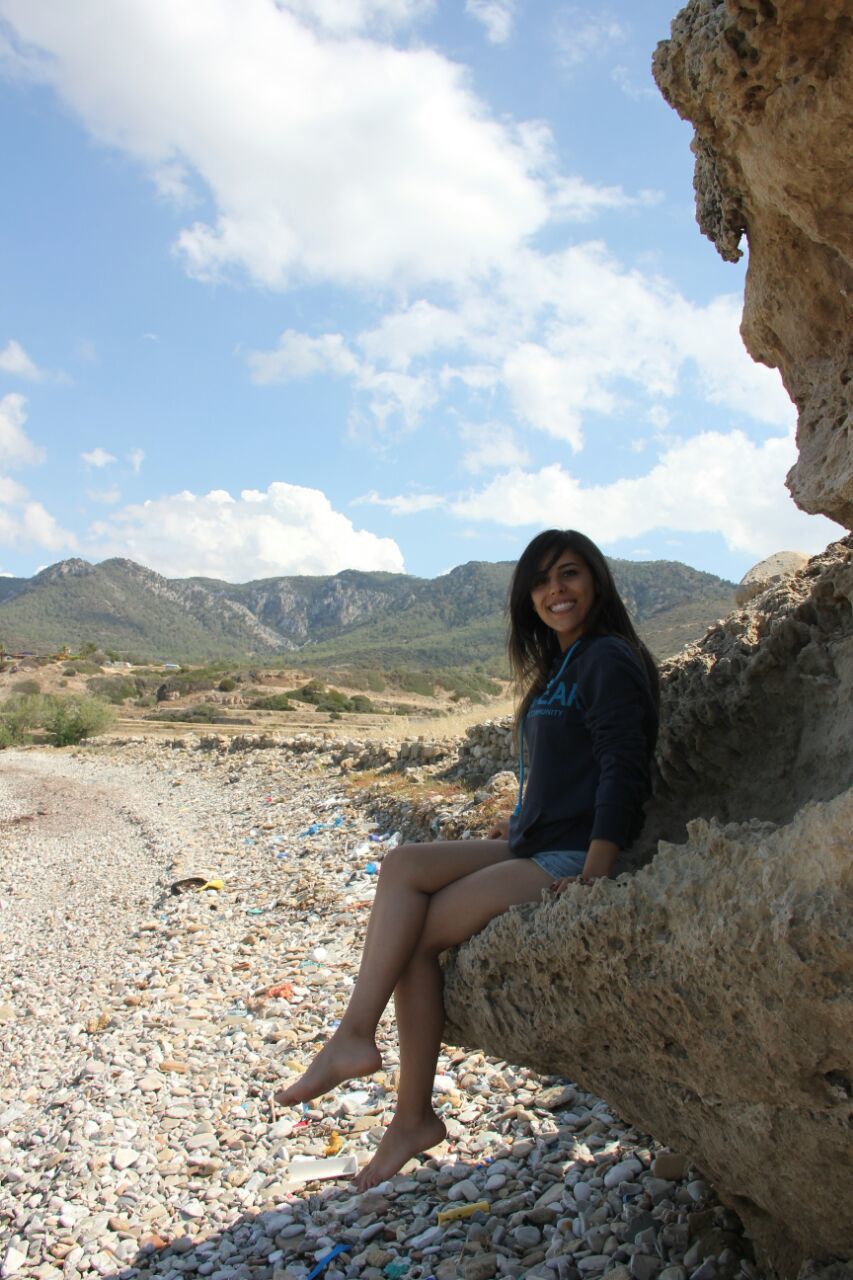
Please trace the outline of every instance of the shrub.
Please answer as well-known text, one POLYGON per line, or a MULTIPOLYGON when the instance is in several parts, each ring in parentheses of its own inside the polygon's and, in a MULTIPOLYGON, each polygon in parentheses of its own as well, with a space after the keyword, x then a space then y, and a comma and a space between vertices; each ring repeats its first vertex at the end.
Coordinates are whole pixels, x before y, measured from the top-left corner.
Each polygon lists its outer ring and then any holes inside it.
POLYGON ((218 690, 221 692, 229 692, 234 691, 237 687, 237 683, 232 677, 225 677, 218 683, 218 690))
POLYGON ((37 695, 42 691, 39 682, 33 679, 24 679, 14 682, 11 687, 12 692, 22 695, 37 695))
POLYGON ((86 675, 95 675, 100 674, 101 670, 100 665, 94 662, 83 660, 78 660, 64 668, 64 675, 71 675, 81 674, 86 675))
POLYGON ((84 739, 100 735, 114 723, 114 711, 107 703, 92 697, 51 698, 46 702, 43 717, 43 724, 56 746, 74 745, 84 739))
POLYGON ((42 721, 45 701, 39 694, 20 694, 11 696, 0 707, 0 722, 3 726, 6 745, 23 743, 27 737, 42 721))
POLYGON ((287 694, 281 693, 282 694, 271 695, 254 699, 250 704, 252 709, 279 711, 289 711, 294 709, 287 694))
POLYGON ((123 676, 102 676, 93 678, 87 681, 87 688, 91 694, 105 700, 114 705, 119 705, 128 699, 136 696, 139 691, 137 683, 123 676))

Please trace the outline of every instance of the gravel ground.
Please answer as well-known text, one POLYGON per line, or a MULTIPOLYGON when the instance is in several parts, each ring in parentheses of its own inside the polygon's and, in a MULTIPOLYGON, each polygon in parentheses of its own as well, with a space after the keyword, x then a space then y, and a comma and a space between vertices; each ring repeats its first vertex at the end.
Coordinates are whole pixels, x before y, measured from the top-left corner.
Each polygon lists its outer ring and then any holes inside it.
POLYGON ((448 1143, 374 1191, 356 1197, 344 1180, 309 1180, 308 1158, 328 1174, 341 1159, 352 1169, 368 1160, 393 1109, 396 1048, 390 1021, 379 1029, 386 1071, 336 1091, 311 1107, 276 1112, 269 1101, 276 1085, 300 1069, 339 1019, 352 983, 383 847, 366 812, 350 802, 339 774, 315 757, 266 750, 234 755, 133 744, 72 751, 6 751, 0 754, 0 932, 0 1276, 76 1280, 81 1276, 293 1280, 309 1276, 488 1280, 494 1276, 683 1280, 759 1276, 738 1222, 682 1156, 661 1150, 580 1089, 477 1054, 448 1050, 439 1063, 435 1095, 449 1129, 448 1143), (173 894, 172 883, 194 875, 222 886, 173 894))

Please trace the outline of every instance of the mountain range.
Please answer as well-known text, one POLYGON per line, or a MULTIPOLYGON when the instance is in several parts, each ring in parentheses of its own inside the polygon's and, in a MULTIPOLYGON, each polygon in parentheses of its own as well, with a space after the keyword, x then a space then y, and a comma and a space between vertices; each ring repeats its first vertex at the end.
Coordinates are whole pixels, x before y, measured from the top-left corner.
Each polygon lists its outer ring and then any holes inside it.
MULTIPOLYGON (((63 560, 28 579, 0 578, 0 639, 8 650, 43 653, 90 643, 141 659, 184 661, 279 656, 315 665, 395 666, 458 666, 480 661, 493 669, 503 650, 507 592, 513 563, 468 562, 433 580, 402 574, 348 570, 329 576, 284 576, 237 584, 206 578, 168 579, 130 560, 114 558, 95 565, 81 559, 63 560)), ((672 653, 733 607, 734 584, 676 562, 609 561, 619 589, 641 633, 660 658, 672 653)))

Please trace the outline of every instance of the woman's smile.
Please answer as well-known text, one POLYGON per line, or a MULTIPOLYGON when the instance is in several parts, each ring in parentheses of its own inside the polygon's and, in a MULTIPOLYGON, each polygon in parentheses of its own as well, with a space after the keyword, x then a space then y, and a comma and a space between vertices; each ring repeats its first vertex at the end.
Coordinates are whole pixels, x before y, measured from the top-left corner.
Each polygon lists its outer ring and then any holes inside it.
POLYGON ((531 602, 538 617, 555 632, 562 651, 566 650, 582 634, 595 598, 594 580, 590 571, 582 559, 573 551, 565 551, 550 567, 545 560, 531 588, 531 602))

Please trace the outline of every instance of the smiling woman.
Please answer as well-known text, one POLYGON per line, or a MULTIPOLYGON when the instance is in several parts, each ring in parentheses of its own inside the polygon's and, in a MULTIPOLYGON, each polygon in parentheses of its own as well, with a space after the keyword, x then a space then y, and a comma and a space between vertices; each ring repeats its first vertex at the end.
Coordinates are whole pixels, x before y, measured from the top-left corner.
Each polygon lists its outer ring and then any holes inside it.
POLYGON ((638 834, 649 783, 649 763, 657 733, 657 677, 653 661, 636 636, 600 550, 581 534, 551 530, 534 539, 517 564, 510 595, 510 653, 516 673, 524 677, 522 736, 530 759, 530 779, 525 791, 521 769, 518 804, 512 817, 497 823, 488 840, 465 840, 401 846, 385 855, 372 909, 358 980, 339 1028, 300 1078, 277 1095, 276 1101, 292 1107, 333 1089, 344 1080, 373 1073, 382 1065, 374 1038, 379 1019, 393 993, 400 1041, 400 1081, 396 1113, 372 1160, 355 1181, 362 1191, 394 1175, 410 1157, 441 1142, 446 1128, 432 1108, 432 1087, 444 1022, 441 952, 468 939, 510 906, 539 900, 544 889, 560 892, 571 882, 586 884, 611 873, 617 854, 638 834))

